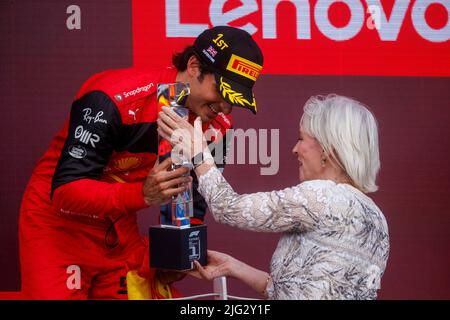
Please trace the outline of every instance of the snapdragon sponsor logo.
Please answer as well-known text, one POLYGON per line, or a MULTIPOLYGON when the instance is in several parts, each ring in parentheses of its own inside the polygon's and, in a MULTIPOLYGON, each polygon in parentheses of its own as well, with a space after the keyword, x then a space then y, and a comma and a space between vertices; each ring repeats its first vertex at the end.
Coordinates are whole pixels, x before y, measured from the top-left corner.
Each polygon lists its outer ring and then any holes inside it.
POLYGON ((123 92, 123 97, 126 98, 134 96, 137 94, 139 94, 141 92, 146 92, 151 89, 154 85, 153 83, 150 83, 146 85, 127 92, 123 92))
MULTIPOLYGON (((251 128, 246 130, 240 129, 228 129, 224 135, 217 131, 210 128, 204 132, 205 139, 209 141, 214 137, 214 142, 210 144, 210 149, 214 154, 214 160, 217 165, 225 164, 242 164, 261 165, 260 172, 261 175, 276 175, 279 170, 279 129, 258 129, 251 128), (223 154, 226 148, 226 156, 223 154)), ((195 135, 191 138, 190 132, 184 129, 176 129, 172 135, 171 140, 174 144, 171 155, 175 159, 185 158, 183 141, 194 141, 193 146, 192 155, 194 156, 202 151, 202 138, 195 135)), ((193 165, 195 165, 203 159, 195 157, 193 165)))

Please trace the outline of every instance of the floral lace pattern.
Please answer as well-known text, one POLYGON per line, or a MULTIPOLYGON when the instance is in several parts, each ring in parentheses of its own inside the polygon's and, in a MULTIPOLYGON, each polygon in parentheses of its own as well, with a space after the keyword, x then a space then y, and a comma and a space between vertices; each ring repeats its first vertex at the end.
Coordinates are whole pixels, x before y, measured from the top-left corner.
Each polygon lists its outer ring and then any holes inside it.
POLYGON ((213 168, 199 178, 199 191, 205 199, 216 221, 247 230, 282 233, 280 240, 271 260, 271 270, 272 284, 267 290, 270 299, 376 299, 377 291, 380 287, 380 281, 385 269, 389 253, 389 239, 387 223, 383 214, 371 199, 349 184, 337 184, 330 180, 312 180, 283 190, 240 195, 236 193, 216 168, 213 168))

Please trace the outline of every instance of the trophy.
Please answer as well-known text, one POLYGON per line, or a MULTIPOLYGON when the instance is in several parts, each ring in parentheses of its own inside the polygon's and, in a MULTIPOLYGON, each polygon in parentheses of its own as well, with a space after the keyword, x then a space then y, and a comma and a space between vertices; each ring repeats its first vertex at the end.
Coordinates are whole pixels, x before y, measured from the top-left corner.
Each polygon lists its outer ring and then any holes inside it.
MULTIPOLYGON (((202 265, 206 265, 207 243, 207 231, 205 225, 190 226, 190 217, 193 217, 193 202, 192 183, 189 183, 187 190, 172 197, 170 203, 161 206, 160 225, 149 227, 150 255, 150 267, 155 268, 178 270, 185 270, 192 269, 194 260, 199 261, 202 265)), ((185 106, 186 101, 190 91, 189 84, 178 82, 176 83, 162 84, 158 84, 157 89, 157 94, 158 112, 164 106, 171 106, 177 114, 187 119, 189 111, 185 106)), ((192 162, 181 154, 175 154, 171 152, 172 148, 169 142, 159 137, 159 158, 161 162, 166 156, 172 156, 173 161, 172 170, 182 167, 187 167, 192 170, 192 162)), ((190 175, 189 171, 186 175, 190 175)))

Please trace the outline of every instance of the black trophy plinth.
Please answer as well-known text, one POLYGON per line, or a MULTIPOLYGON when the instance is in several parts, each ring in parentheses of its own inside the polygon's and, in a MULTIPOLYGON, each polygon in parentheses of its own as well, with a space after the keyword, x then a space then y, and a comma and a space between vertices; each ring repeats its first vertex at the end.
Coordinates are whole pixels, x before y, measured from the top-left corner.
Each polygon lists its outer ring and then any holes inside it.
POLYGON ((178 270, 186 270, 194 268, 193 261, 198 260, 202 265, 206 265, 207 261, 207 230, 206 225, 200 225, 198 226, 192 226, 185 228, 178 228, 155 226, 149 227, 150 257, 150 267, 154 268, 178 270))

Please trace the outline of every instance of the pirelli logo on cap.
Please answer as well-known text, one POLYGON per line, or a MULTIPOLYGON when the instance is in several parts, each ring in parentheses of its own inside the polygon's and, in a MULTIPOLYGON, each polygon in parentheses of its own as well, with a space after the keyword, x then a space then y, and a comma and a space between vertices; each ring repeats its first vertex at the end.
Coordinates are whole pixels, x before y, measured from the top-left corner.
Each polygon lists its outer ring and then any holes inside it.
POLYGON ((241 75, 250 79, 254 81, 256 81, 257 78, 263 67, 255 63, 244 58, 238 56, 234 54, 232 54, 232 55, 227 66, 227 70, 229 70, 233 72, 241 75))

